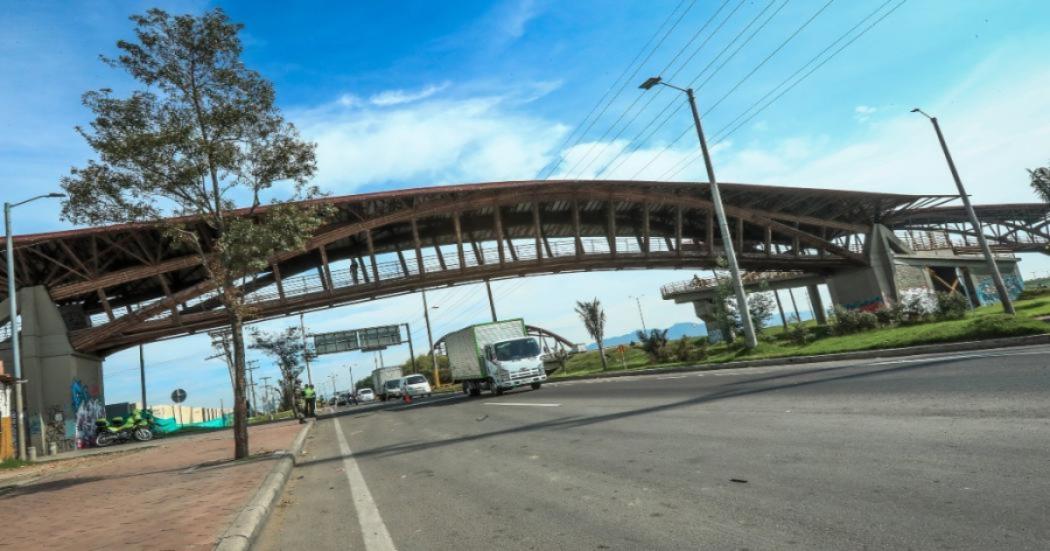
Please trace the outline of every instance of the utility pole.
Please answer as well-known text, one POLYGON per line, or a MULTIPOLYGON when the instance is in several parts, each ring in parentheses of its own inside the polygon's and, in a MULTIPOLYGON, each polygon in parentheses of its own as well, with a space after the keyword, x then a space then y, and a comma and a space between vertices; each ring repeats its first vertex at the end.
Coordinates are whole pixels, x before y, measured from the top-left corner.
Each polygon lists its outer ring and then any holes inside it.
POLYGON ((715 212, 723 242, 723 249, 728 262, 736 297, 740 320, 744 330, 747 348, 752 349, 757 346, 757 338, 752 320, 749 314, 746 292, 743 285, 733 243, 733 238, 730 232, 711 158, 708 148, 695 98, 693 88, 685 89, 663 82, 659 76, 649 78, 640 86, 643 90, 648 90, 657 85, 663 85, 683 92, 687 95, 706 168, 715 212))
POLYGON ((428 353, 431 359, 435 387, 440 385, 440 381, 437 360, 433 350, 434 348, 429 313, 429 309, 427 301, 425 289, 422 289, 422 298, 424 313, 425 324, 426 323, 429 351, 428 353))
POLYGON ((405 328, 409 347, 410 349, 411 364, 412 366, 413 372, 418 372, 418 368, 414 351, 411 329, 409 323, 404 323, 405 328))
POLYGON ((274 408, 273 407, 273 402, 272 397, 268 391, 269 391, 270 386, 267 382, 273 377, 269 376, 261 376, 262 383, 264 390, 264 395, 265 401, 268 405, 268 410, 272 413, 274 408))
POLYGON ((498 320, 494 304, 493 294, 491 289, 490 280, 486 277, 485 282, 490 308, 492 322, 496 322, 498 320))
POLYGON ((308 377, 308 383, 312 385, 312 375, 310 365, 310 355, 307 346, 307 337, 304 322, 304 314, 300 313, 300 324, 304 361, 308 377))
POLYGON ((1015 310, 1004 281, 984 234, 983 229, 970 201, 945 140, 936 117, 931 116, 916 107, 912 112, 922 114, 930 120, 934 128, 946 160, 967 214, 992 277, 1001 303, 1005 313, 1013 315, 1015 310))
POLYGON ((352 364, 347 364, 350 380, 350 390, 351 396, 356 396, 356 390, 352 370, 352 364))
POLYGON ((257 404, 254 380, 253 371, 259 368, 257 359, 246 362, 246 368, 249 378, 249 386, 251 395, 252 407, 253 412, 257 412, 257 404))
MULTIPOLYGON (((23 400, 23 383, 21 365, 20 332, 18 317, 16 278, 11 213, 12 209, 20 205, 43 198, 63 198, 65 194, 57 193, 37 196, 14 204, 8 202, 4 203, 6 262, 7 291, 9 306, 9 320, 11 331, 11 346, 15 384, 14 383, 16 432, 18 443, 18 458, 23 461, 27 460, 27 441, 28 433, 26 429, 23 400)), ((43 435, 43 425, 41 429, 43 435)))
POLYGON ((141 400, 143 410, 147 409, 146 386, 145 378, 144 349, 144 345, 140 343, 139 348, 140 372, 141 400))

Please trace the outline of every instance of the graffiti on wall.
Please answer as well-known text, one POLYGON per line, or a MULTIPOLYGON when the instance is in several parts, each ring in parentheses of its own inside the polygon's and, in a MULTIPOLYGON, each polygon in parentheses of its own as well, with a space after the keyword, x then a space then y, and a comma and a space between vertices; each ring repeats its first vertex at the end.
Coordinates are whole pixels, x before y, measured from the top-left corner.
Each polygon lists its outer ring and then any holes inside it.
MULTIPOLYGON (((998 302, 999 298, 995 286, 993 278, 989 275, 981 278, 977 283, 975 289, 979 303, 983 305, 998 302)), ((1006 287, 1011 299, 1016 299, 1021 294, 1024 285, 1020 276, 1015 273, 1007 273, 1002 275, 1006 287)))
POLYGON ((71 401, 72 409, 75 414, 75 435, 76 447, 80 449, 92 446, 96 432, 96 421, 105 416, 104 407, 98 397, 97 388, 93 392, 76 377, 71 384, 71 401))
POLYGON ((880 295, 865 300, 847 304, 844 304, 843 307, 849 310, 857 310, 867 312, 875 312, 884 306, 884 302, 882 296, 880 295))
POLYGON ((55 444, 59 451, 71 451, 76 445, 74 425, 73 421, 69 419, 63 410, 62 406, 57 405, 53 405, 46 408, 43 413, 44 435, 45 441, 49 444, 55 444))

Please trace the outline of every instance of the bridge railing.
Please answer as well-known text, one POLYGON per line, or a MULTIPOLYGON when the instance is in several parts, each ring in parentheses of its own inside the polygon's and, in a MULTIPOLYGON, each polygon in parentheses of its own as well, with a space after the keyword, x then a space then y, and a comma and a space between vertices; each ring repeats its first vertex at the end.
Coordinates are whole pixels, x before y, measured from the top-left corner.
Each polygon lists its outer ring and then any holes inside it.
MULTIPOLYGON (((365 258, 360 264, 355 261, 343 260, 328 265, 332 290, 375 285, 375 273, 378 272, 380 283, 419 277, 420 268, 414 248, 396 253, 384 253, 374 266, 365 258)), ((280 292, 274 281, 248 292, 245 303, 257 303, 281 299, 282 290, 285 300, 326 291, 328 286, 321 272, 321 267, 317 267, 299 275, 282 278, 280 292)), ((545 258, 559 259, 576 257, 576 244, 573 238, 549 238, 538 250, 534 239, 525 238, 504 242, 503 257, 506 264, 536 261, 539 253, 545 258)), ((432 248, 421 258, 423 269, 428 274, 457 270, 461 268, 458 252, 455 246, 443 245, 439 254, 432 248)), ((464 243, 463 269, 500 264, 500 255, 496 243, 489 241, 476 250, 464 243)), ((585 257, 611 255, 612 249, 606 237, 581 237, 581 255, 585 257)), ((616 237, 616 255, 623 257, 640 257, 646 253, 637 237, 616 237)), ((649 254, 659 256, 675 253, 673 240, 663 236, 651 236, 649 243, 649 254)), ((802 250, 798 256, 787 252, 774 252, 769 255, 745 250, 741 255, 756 254, 774 258, 812 257, 818 253, 814 250, 802 250)), ((211 291, 188 301, 181 306, 186 309, 218 299, 218 291, 211 291)), ((687 238, 682 241, 683 255, 706 254, 699 242, 687 238)), ((99 326, 109 321, 106 313, 96 313, 90 317, 91 326, 99 326)), ((133 312, 164 299, 158 298, 131 306, 124 310, 133 312)), ((164 310, 149 318, 153 320, 167 319, 172 316, 171 310, 164 310)))
MULTIPOLYGON (((710 289, 715 287, 722 282, 728 280, 729 274, 716 278, 704 278, 696 277, 692 279, 673 282, 661 286, 661 292, 662 298, 667 299, 683 294, 710 289)), ((745 285, 767 281, 797 278, 806 274, 795 271, 750 271, 741 273, 741 278, 745 285)))

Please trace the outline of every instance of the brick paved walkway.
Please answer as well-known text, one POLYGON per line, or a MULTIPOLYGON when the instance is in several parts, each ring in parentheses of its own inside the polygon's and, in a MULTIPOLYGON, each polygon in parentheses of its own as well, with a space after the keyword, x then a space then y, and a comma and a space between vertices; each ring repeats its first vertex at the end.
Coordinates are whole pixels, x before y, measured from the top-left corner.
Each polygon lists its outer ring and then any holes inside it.
MULTIPOLYGON (((143 549, 160 550, 211 549, 219 536, 250 498, 274 465, 272 457, 232 463, 232 431, 158 440, 158 446, 119 454, 94 456, 30 467, 26 473, 0 478, 0 549, 77 549, 143 549), (12 488, 2 489, 30 474, 40 478, 12 488)), ((302 426, 293 421, 250 428, 250 443, 253 455, 289 448, 302 426)))

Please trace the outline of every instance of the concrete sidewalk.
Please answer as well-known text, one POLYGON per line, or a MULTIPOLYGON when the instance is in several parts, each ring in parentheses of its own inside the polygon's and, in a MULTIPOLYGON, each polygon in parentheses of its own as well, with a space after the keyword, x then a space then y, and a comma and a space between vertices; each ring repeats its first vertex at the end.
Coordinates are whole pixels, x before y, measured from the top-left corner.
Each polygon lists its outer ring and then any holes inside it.
MULTIPOLYGON (((156 441, 157 446, 120 453, 90 456, 32 466, 0 474, 0 518, 5 519, 4 537, 0 538, 0 549, 210 549, 253 495, 274 466, 277 457, 265 456, 237 462, 231 461, 233 449, 232 430, 156 441)), ((290 448, 303 425, 291 421, 250 428, 251 454, 264 454, 290 448)))

